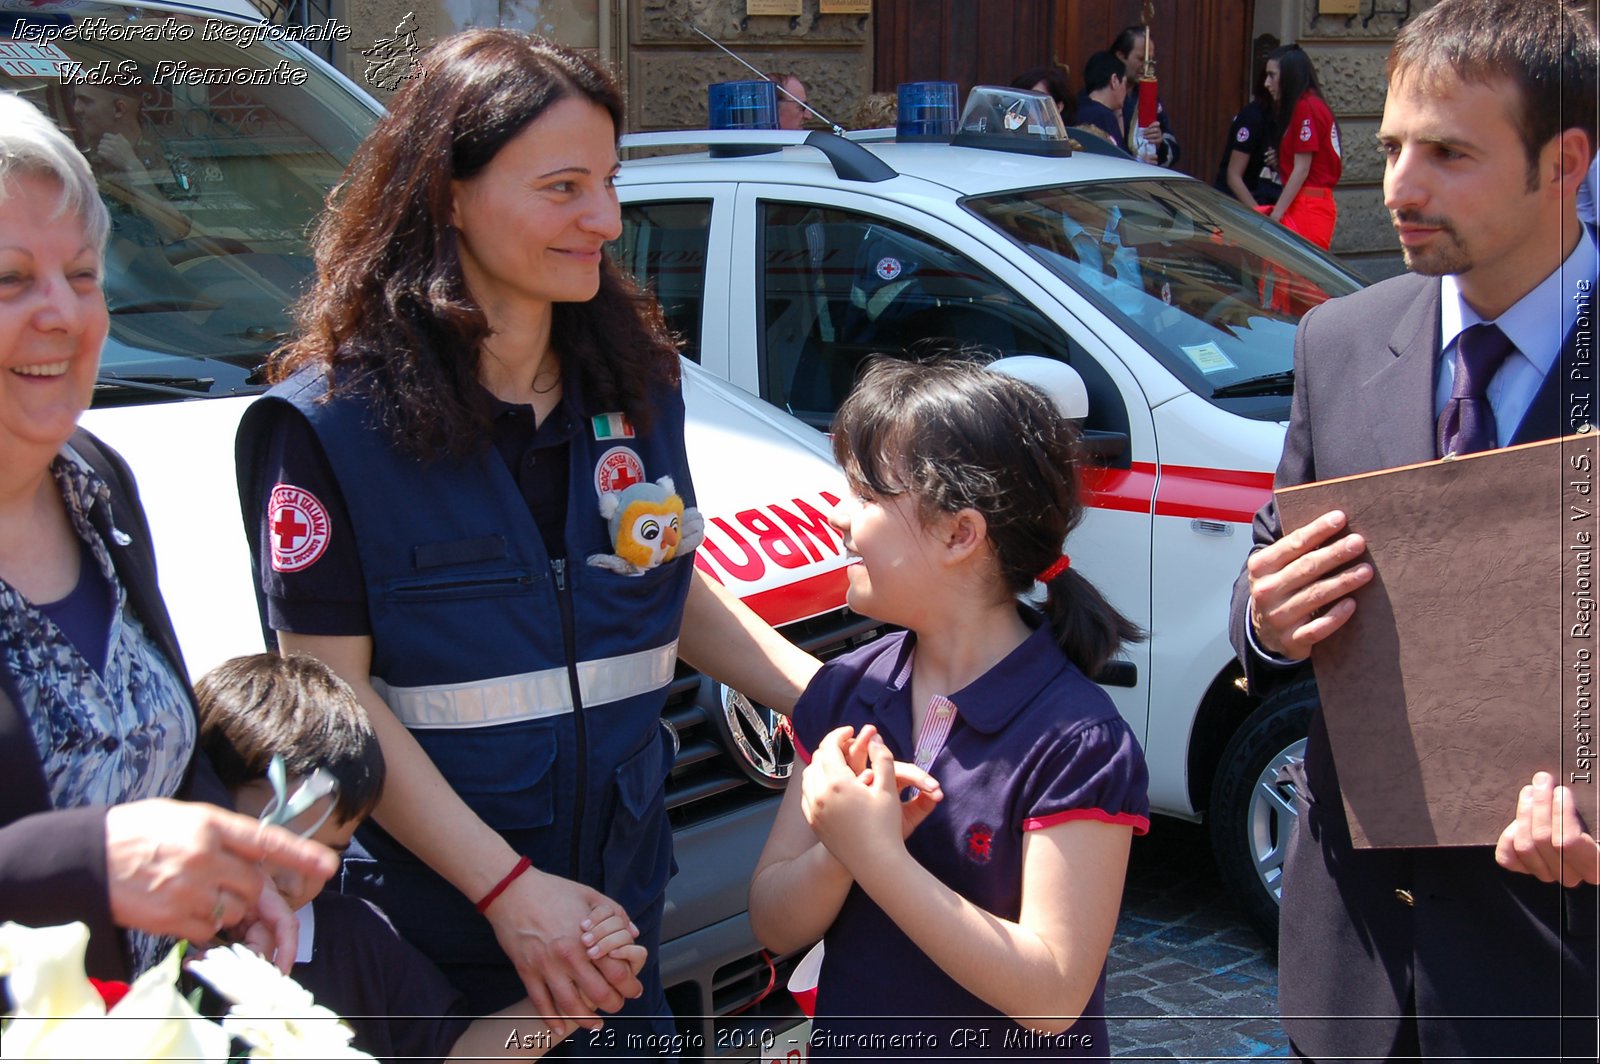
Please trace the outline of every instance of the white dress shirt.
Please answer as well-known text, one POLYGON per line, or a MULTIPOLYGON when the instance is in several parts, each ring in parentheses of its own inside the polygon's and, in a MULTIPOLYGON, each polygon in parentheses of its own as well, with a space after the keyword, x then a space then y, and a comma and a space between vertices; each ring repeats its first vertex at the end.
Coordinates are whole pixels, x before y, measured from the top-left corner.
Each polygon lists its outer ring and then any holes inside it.
MULTIPOLYGON (((1561 344, 1576 322, 1579 304, 1574 295, 1593 299, 1598 257, 1594 239, 1579 239, 1573 251, 1557 270, 1493 321, 1516 347, 1487 386, 1487 397, 1495 416, 1497 444, 1503 447, 1514 434, 1561 351, 1561 344), (1588 292, 1580 292, 1577 282, 1581 279, 1589 281, 1588 292)), ((1450 399, 1456 363, 1457 339, 1465 329, 1485 321, 1463 300, 1456 275, 1442 277, 1441 304, 1441 356, 1433 408, 1436 420, 1450 399)))

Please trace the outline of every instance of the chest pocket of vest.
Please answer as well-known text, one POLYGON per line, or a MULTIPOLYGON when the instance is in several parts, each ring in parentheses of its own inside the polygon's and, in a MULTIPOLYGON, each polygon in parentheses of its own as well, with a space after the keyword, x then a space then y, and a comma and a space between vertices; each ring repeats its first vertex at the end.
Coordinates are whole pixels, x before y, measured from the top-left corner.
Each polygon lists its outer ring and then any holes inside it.
POLYGON ((669 748, 662 740, 660 728, 656 728, 649 742, 619 765, 614 776, 614 810, 602 853, 605 893, 631 914, 637 914, 662 891, 671 875, 671 834, 665 812, 665 781, 671 766, 669 748))
POLYGON ((676 638, 689 580, 693 571, 693 555, 667 561, 640 574, 622 575, 592 566, 584 566, 583 585, 574 593, 610 603, 608 609, 592 611, 587 618, 588 638, 594 646, 646 646, 661 645, 676 638))
POLYGON ((391 581, 384 590, 387 598, 396 603, 417 603, 442 602, 524 592, 536 583, 539 577, 529 570, 516 568, 499 568, 466 572, 441 572, 425 577, 391 581))
POLYGON ((558 752, 557 729, 550 723, 538 721, 467 730, 416 730, 412 733, 464 802, 482 819, 497 831, 546 827, 554 820, 555 782, 553 768, 558 752))

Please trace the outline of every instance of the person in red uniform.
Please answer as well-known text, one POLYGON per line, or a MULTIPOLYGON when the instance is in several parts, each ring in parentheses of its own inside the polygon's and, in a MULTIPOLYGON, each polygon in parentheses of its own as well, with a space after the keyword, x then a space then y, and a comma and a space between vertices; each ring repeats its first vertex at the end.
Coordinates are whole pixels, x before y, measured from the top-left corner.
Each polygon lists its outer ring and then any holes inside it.
POLYGON ((1268 58, 1266 83, 1280 117, 1278 153, 1282 190, 1275 205, 1260 210, 1325 249, 1329 249, 1338 214, 1332 191, 1343 172, 1338 124, 1321 94, 1310 57, 1296 44, 1276 48, 1268 58))

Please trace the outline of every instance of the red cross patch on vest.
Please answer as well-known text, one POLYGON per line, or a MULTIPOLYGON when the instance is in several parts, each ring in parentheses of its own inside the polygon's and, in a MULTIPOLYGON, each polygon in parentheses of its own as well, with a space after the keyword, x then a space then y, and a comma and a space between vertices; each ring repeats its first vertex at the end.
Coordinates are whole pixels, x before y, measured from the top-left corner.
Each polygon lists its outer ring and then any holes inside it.
POLYGON ((280 483, 273 488, 267 508, 271 549, 271 566, 277 572, 294 572, 303 570, 318 560, 327 549, 330 536, 330 523, 327 509, 313 494, 293 485, 280 483))

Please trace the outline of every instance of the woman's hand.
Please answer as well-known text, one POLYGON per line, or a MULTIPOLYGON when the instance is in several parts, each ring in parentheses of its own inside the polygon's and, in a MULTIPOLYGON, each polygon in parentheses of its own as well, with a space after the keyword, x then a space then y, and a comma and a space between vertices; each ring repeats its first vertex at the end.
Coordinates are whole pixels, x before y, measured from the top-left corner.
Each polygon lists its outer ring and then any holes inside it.
POLYGON ((904 850, 904 842, 942 797, 937 781, 913 765, 898 763, 878 737, 875 726, 867 725, 858 736, 849 725, 833 730, 821 741, 802 777, 801 807, 808 825, 830 853, 854 874, 859 862, 904 850), (902 804, 897 792, 905 786, 918 787, 917 796, 902 804))
POLYGON ((273 862, 311 879, 326 881, 338 868, 338 858, 328 847, 302 839, 292 833, 207 804, 155 799, 115 805, 106 812, 105 835, 107 877, 112 919, 118 926, 198 942, 210 941, 223 927, 264 922, 272 929, 252 931, 251 943, 269 948, 292 964, 297 924, 274 890, 263 907, 260 902, 269 882, 260 862, 273 862))
POLYGON ((600 906, 615 914, 623 911, 616 903, 591 887, 533 870, 515 879, 486 911, 501 946, 521 977, 534 1009, 554 1030, 567 1031, 574 1025, 595 1031, 604 1026, 597 1012, 614 1012, 623 1007, 624 999, 640 997, 644 990, 627 960, 610 957, 591 958, 581 936, 583 923, 600 906))

